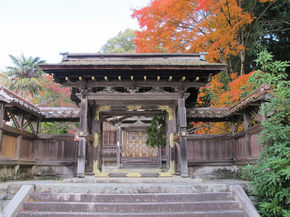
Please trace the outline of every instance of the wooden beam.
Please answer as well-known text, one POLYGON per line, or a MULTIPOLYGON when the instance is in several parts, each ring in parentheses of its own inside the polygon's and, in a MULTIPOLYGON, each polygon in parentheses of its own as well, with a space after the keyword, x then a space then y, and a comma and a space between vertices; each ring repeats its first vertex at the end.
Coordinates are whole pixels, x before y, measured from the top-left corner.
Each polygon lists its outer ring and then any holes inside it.
MULTIPOLYGON (((132 86, 132 81, 125 81, 121 82, 117 81, 111 81, 107 80, 109 81, 102 81, 94 82, 90 81, 85 84, 78 81, 78 82, 63 83, 62 86, 67 87, 84 88, 86 84, 88 88, 89 87, 95 87, 96 85, 99 87, 104 87, 108 86, 117 87, 122 87, 126 88, 132 86)), ((160 82, 150 80, 149 86, 153 88, 162 86, 163 87, 167 87, 178 88, 179 86, 179 82, 158 81, 160 82)), ((190 82, 189 80, 185 80, 183 83, 184 88, 197 87, 205 87, 207 83, 203 82, 190 82)), ((142 80, 134 80, 136 88, 137 87, 148 87, 148 80, 147 76, 144 76, 144 81, 142 80)))
POLYGON ((167 113, 164 111, 102 111, 103 116, 104 115, 117 116, 117 115, 124 116, 151 116, 164 115, 167 113))
POLYGON ((16 135, 21 133, 21 130, 17 128, 9 126, 10 125, 3 124, 2 129, 1 127, 2 130, 8 132, 6 133, 16 135))
POLYGON ((72 141, 74 140, 74 135, 68 134, 37 134, 36 139, 41 140, 51 140, 72 141))
MULTIPOLYGON (((160 101, 173 100, 177 100, 179 97, 179 93, 163 93, 159 94, 151 93, 136 93, 132 94, 128 93, 121 93, 118 92, 109 94, 105 93, 88 93, 87 96, 88 100, 106 100, 119 101, 134 100, 138 99, 138 101, 158 100, 160 101)), ((185 97, 186 99, 189 95, 189 93, 187 93, 186 92, 185 97)), ((79 98, 80 98, 80 94, 76 94, 79 98)))
POLYGON ((229 134, 228 135, 224 134, 190 134, 187 136, 187 140, 189 141, 204 140, 229 140, 233 139, 233 136, 229 134))

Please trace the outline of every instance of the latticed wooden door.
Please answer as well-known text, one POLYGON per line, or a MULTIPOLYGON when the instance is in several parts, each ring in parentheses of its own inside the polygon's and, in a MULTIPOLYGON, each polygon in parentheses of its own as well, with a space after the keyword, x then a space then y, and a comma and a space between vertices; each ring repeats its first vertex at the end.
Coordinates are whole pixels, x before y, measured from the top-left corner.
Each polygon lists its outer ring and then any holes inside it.
POLYGON ((125 141, 125 146, 124 152, 126 157, 156 157, 158 153, 158 152, 157 148, 154 149, 146 145, 146 141, 148 136, 145 132, 146 131, 141 131, 137 132, 126 132, 125 141))

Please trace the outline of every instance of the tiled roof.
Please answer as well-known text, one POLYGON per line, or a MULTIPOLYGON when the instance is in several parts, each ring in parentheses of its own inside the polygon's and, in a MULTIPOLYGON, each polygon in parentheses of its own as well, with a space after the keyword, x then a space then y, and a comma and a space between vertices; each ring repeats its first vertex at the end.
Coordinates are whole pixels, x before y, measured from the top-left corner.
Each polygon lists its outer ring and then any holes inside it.
MULTIPOLYGON (((62 62, 55 64, 49 64, 50 66, 57 65, 100 65, 98 66, 107 65, 112 65, 145 66, 153 65, 158 66, 189 66, 200 65, 225 66, 224 64, 214 63, 210 63, 206 62, 204 57, 206 53, 201 52, 202 53, 191 53, 185 54, 177 53, 60 53, 64 56, 62 62)), ((48 64, 45 64, 40 64, 40 67, 44 66, 48 64)))
POLYGON ((41 112, 47 119, 52 118, 63 118, 61 119, 69 118, 67 119, 75 118, 79 118, 80 116, 80 109, 76 108, 68 107, 39 107, 39 108, 41 112))
POLYGON ((40 111, 39 112, 39 108, 30 102, 6 88, 2 86, 0 86, 0 100, 18 107, 31 112, 38 115, 42 115, 40 111))
POLYGON ((263 84, 258 88, 246 97, 240 100, 235 106, 228 108, 214 108, 210 107, 204 108, 199 108, 187 109, 187 117, 189 117, 192 119, 200 119, 198 120, 205 119, 224 119, 229 117, 233 115, 237 112, 243 109, 248 106, 253 102, 255 102, 261 100, 267 99, 270 97, 271 89, 269 85, 267 84, 263 84))

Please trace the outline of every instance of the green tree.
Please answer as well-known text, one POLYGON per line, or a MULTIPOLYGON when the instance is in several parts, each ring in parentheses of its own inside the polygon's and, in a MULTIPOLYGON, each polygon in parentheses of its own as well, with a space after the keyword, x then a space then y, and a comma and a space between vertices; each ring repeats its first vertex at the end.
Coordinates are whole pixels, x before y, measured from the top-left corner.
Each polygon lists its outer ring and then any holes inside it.
POLYGON ((159 147, 165 147, 166 145, 166 140, 164 134, 165 120, 165 116, 155 116, 152 118, 151 125, 146 128, 146 130, 145 130, 148 135, 148 139, 146 141, 146 145, 152 147, 152 148, 159 147))
POLYGON ((257 161, 257 164, 244 167, 242 171, 242 177, 250 181, 255 188, 254 193, 256 197, 258 211, 263 215, 261 216, 278 217, 282 216, 289 217, 290 215, 290 111, 290 81, 285 80, 286 77, 287 79, 286 68, 290 66, 290 61, 272 61, 273 56, 269 53, 264 51, 258 57, 257 62, 265 73, 252 74, 252 81, 260 81, 254 85, 258 85, 265 82, 271 83, 273 98, 263 106, 263 114, 268 118, 262 123, 263 129, 259 138, 259 143, 263 145, 264 148, 257 161))
POLYGON ((247 35, 248 41, 248 47, 245 64, 245 68, 247 72, 257 69, 254 62, 260 52, 261 52, 265 49, 269 51, 273 56, 273 60, 277 60, 286 61, 290 59, 290 0, 285 0, 265 1, 263 2, 259 1, 247 0, 245 1, 241 1, 242 8, 246 11, 253 13, 256 17, 254 21, 245 29, 245 32, 251 33, 247 35))
POLYGON ((129 28, 127 28, 124 32, 120 31, 117 36, 110 39, 101 47, 100 52, 103 53, 135 53, 135 49, 136 47, 134 44, 133 39, 137 38, 136 37, 136 33, 134 33, 138 30, 133 30, 129 28))
POLYGON ((27 100, 32 101, 34 96, 40 93, 43 89, 41 82, 44 78, 43 73, 38 67, 38 64, 46 62, 38 57, 33 58, 33 57, 26 58, 22 52, 19 58, 9 54, 10 59, 11 59, 14 66, 10 66, 6 67, 6 72, 4 72, 4 76, 6 76, 7 80, 7 85, 9 89, 15 92, 27 100))

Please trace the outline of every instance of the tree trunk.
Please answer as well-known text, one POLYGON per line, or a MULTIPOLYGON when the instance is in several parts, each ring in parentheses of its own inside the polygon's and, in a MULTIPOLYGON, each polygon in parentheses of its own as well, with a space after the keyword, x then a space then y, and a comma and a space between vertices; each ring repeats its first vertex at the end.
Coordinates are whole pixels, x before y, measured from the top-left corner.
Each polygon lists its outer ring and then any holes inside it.
POLYGON ((244 65, 245 63, 244 64, 245 58, 245 56, 246 54, 244 50, 240 50, 241 65, 241 68, 240 75, 244 75, 245 73, 244 65))

